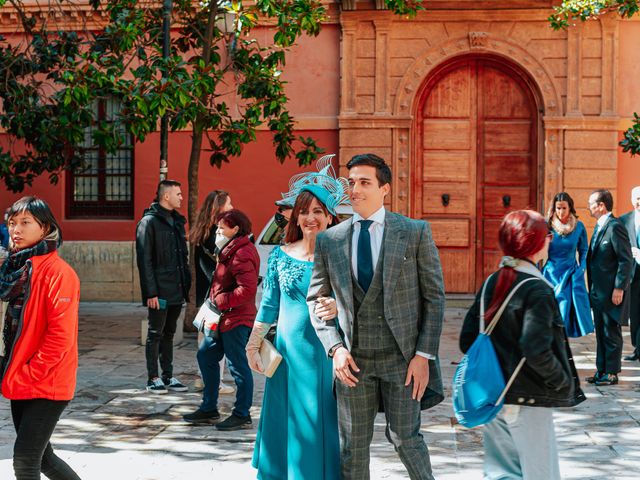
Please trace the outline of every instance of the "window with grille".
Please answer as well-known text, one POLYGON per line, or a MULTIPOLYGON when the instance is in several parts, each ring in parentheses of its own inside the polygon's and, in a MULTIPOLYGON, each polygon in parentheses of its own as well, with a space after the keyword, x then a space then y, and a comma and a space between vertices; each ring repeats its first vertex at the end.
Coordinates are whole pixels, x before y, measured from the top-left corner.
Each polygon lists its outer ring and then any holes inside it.
MULTIPOLYGON (((131 136, 126 134, 124 124, 115 124, 117 128, 123 136, 124 141, 115 152, 111 153, 93 146, 91 128, 86 129, 83 147, 84 163, 84 168, 70 173, 67 191, 67 218, 106 218, 129 219, 133 218, 133 192, 134 148, 131 136)), ((96 122, 117 122, 118 114, 121 108, 119 102, 113 99, 97 101, 94 105, 94 114, 96 122)))

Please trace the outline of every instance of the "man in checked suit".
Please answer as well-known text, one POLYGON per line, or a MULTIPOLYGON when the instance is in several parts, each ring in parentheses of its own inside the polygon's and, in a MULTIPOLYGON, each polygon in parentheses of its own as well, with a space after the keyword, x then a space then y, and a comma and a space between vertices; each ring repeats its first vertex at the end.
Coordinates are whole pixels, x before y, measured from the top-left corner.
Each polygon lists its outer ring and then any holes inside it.
POLYGON ((632 254, 635 261, 633 269, 632 280, 629 290, 629 313, 631 341, 635 351, 630 355, 623 358, 628 361, 635 361, 640 360, 640 186, 637 186, 632 189, 631 196, 631 201, 634 208, 633 210, 621 216, 620 220, 626 227, 630 242, 632 254))
POLYGON ((621 365, 622 344, 621 323, 628 318, 628 292, 634 263, 627 232, 623 224, 611 213, 613 206, 613 197, 609 191, 601 189, 593 192, 589 197, 588 206, 592 217, 597 220, 589 247, 587 258, 587 271, 590 301, 593 312, 596 337, 596 373, 586 381, 601 386, 617 384, 621 365))
POLYGON ((437 355, 444 313, 444 291, 440 260, 428 222, 414 220, 385 210, 383 203, 390 191, 391 171, 382 158, 371 153, 354 156, 348 163, 351 202, 355 213, 354 217, 318 235, 316 244, 313 272, 307 299, 314 328, 329 357, 333 358, 341 450, 341 469, 344 480, 369 479, 369 451, 376 416, 381 406, 386 414, 386 436, 394 446, 412 479, 433 479, 428 449, 420 433, 421 411, 442 402, 443 392, 437 355), (315 313, 330 296, 335 296, 338 312, 337 319, 324 322, 315 313))

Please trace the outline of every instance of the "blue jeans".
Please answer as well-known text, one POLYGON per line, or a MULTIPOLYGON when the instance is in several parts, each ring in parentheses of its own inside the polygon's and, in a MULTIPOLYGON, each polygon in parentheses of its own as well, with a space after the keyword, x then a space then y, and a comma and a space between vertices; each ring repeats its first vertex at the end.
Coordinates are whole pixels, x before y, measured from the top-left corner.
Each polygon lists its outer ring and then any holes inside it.
POLYGON ((217 411, 218 395, 220 380, 220 368, 219 363, 226 354, 229 369, 237 387, 236 400, 234 405, 233 414, 243 417, 248 416, 253 397, 253 377, 246 356, 245 349, 252 328, 244 326, 240 326, 219 334, 219 337, 215 339, 205 336, 200 345, 197 354, 197 359, 204 383, 203 397, 200 409, 206 412, 217 411))
POLYGON ((52 447, 49 441, 61 414, 69 402, 44 399, 32 399, 30 400, 11 400, 11 412, 17 436, 14 447, 13 463, 16 480, 40 480, 41 472, 48 478, 52 480, 81 480, 68 464, 54 454, 52 447))

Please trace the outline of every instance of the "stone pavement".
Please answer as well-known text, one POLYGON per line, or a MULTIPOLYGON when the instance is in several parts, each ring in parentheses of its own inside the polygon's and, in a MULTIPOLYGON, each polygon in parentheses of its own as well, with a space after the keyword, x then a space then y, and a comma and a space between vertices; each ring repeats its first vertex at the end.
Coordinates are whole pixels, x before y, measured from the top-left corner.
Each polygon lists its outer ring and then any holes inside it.
MULTIPOLYGON (((84 480, 193 480, 211 478, 241 480, 255 478, 255 471, 249 466, 256 429, 223 433, 210 426, 192 426, 181 422, 181 415, 196 409, 200 399, 200 393, 173 394, 154 396, 145 392, 144 350, 139 344, 140 321, 145 315, 145 308, 132 304, 82 303, 81 308, 80 339, 80 363, 77 394, 60 421, 52 442, 58 454, 72 465, 84 480)), ((563 479, 637 479, 640 473, 640 363, 624 362, 620 386, 599 388, 583 385, 589 400, 575 409, 559 410, 555 415, 563 479)), ((436 476, 439 480, 452 479, 474 480, 482 477, 482 432, 451 425, 451 403, 448 397, 441 405, 423 414, 422 431, 428 443, 436 476)), ((408 476, 393 450, 384 437, 384 418, 378 416, 372 450, 372 479, 404 479, 408 476)), ((448 308, 440 351, 445 382, 448 387, 454 370, 451 361, 459 358, 457 338, 464 309, 448 308)), ((2 398, 0 402, 0 479, 13 480, 11 460, 14 437, 8 402, 2 398)), ((196 378, 195 338, 187 334, 175 351, 176 375, 191 385, 196 378)), ((581 378, 593 371, 595 338, 591 337, 571 342, 581 378)), ((256 375, 255 407, 252 412, 255 424, 259 416, 264 380, 256 375)), ((230 411, 233 396, 223 396, 221 410, 224 415, 230 411)), ((625 352, 628 352, 628 329, 625 329, 625 352)))

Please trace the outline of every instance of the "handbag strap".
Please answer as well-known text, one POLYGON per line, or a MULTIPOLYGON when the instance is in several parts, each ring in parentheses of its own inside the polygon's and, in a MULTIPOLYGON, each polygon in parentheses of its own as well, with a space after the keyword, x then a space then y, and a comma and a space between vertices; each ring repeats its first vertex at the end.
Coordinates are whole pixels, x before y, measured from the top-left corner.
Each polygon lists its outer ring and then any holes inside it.
MULTIPOLYGON (((518 289, 525 283, 532 280, 540 280, 534 276, 523 280, 514 287, 505 299, 500 308, 496 313, 486 331, 483 330, 484 326, 484 316, 485 312, 484 307, 484 296, 489 279, 486 280, 482 290, 480 306, 480 332, 489 336, 492 332, 509 302, 518 289)), ((500 405, 503 401, 509 389, 515 380, 517 375, 524 365, 526 359, 524 356, 519 362, 498 399, 495 404, 500 405)))
POLYGON ((528 281, 539 280, 535 277, 531 277, 523 280, 514 287, 505 299, 496 313, 488 327, 484 330, 485 318, 485 311, 484 300, 486 287, 489 282, 489 278, 485 283, 482 290, 480 304, 480 332, 490 336, 505 309, 511 299, 520 287, 528 281))

